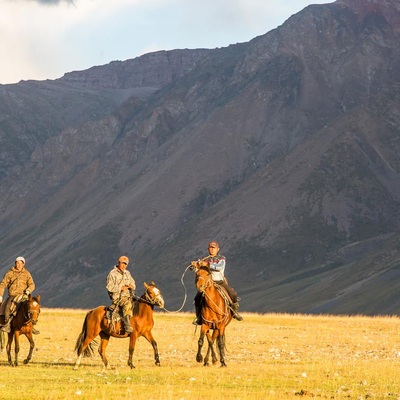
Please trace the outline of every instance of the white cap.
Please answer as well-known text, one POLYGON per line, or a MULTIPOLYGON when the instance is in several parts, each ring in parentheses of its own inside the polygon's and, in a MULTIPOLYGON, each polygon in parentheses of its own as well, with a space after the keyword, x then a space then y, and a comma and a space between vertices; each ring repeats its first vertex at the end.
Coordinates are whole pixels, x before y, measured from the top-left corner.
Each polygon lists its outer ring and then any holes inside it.
POLYGON ((17 257, 15 261, 22 261, 25 265, 25 258, 23 257, 17 257))

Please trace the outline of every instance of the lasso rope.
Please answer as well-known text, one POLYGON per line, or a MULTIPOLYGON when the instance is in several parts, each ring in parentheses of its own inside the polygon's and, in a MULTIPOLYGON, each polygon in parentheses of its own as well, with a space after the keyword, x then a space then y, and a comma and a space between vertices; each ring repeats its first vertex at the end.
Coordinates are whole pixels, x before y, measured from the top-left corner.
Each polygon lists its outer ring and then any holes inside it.
POLYGON ((184 288, 184 299, 182 305, 178 310, 174 311, 167 310, 164 306, 163 308, 164 310, 169 313, 176 313, 180 312, 183 308, 186 302, 187 298, 187 291, 186 287, 184 283, 184 276, 187 271, 191 266, 192 265, 188 265, 185 269, 182 275, 181 280, 182 285, 184 288))

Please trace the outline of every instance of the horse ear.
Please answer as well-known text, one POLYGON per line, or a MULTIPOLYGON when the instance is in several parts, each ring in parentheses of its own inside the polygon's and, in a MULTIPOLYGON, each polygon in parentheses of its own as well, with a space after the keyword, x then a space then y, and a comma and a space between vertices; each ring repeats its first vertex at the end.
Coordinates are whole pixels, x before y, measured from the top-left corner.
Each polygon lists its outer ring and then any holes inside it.
POLYGON ((149 286, 145 281, 144 284, 145 289, 147 289, 149 286))
POLYGON ((155 281, 151 281, 151 285, 154 286, 156 286, 154 282, 155 281))
POLYGON ((40 303, 40 296, 41 298, 40 294, 36 296, 37 299, 40 303))

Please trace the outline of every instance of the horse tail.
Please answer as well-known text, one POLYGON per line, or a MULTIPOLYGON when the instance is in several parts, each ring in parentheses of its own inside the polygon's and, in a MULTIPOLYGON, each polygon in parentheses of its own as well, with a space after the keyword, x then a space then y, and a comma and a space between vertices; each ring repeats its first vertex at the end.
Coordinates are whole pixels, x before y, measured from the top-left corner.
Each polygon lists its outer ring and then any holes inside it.
MULTIPOLYGON (((74 351, 76 351, 78 356, 82 353, 82 347, 86 338, 87 334, 87 322, 91 312, 90 310, 86 315, 85 319, 83 323, 82 330, 77 339, 75 346, 74 351)), ((94 340, 84 349, 83 354, 84 357, 91 357, 94 353, 95 348, 98 344, 98 340, 94 340)))

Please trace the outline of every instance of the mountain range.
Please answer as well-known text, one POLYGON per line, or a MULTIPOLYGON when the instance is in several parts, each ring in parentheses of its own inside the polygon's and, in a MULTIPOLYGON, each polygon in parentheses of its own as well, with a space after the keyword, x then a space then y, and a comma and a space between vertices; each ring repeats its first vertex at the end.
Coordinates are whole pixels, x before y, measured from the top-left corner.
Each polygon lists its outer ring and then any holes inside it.
POLYGON ((154 281, 162 289, 168 310, 193 310, 194 274, 186 269, 190 261, 206 255, 208 241, 217 240, 227 260, 226 276, 241 298, 241 311, 355 314, 393 314, 400 311, 400 234, 400 3, 396 0, 338 0, 332 3, 308 6, 275 29, 246 42, 215 49, 186 49, 154 52, 133 59, 66 73, 60 80, 24 81, 11 85, 0 85, 0 273, 6 272, 17 255, 24 256, 46 307, 90 308, 109 301, 105 289, 105 277, 121 254, 129 256, 131 269, 141 295, 143 282, 154 281))

